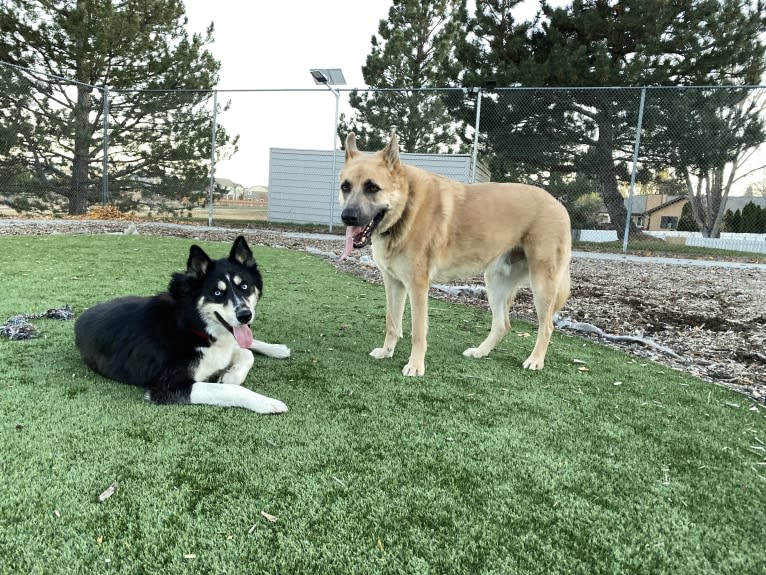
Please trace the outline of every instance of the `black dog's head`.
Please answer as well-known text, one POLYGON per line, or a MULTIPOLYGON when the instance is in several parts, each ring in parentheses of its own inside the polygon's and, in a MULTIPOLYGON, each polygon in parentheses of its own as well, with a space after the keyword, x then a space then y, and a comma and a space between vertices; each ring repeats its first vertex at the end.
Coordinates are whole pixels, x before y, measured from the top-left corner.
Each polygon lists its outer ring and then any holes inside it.
POLYGON ((243 236, 238 236, 232 246, 228 258, 213 260, 197 245, 191 245, 186 272, 173 274, 168 291, 181 305, 192 307, 195 316, 199 318, 201 325, 196 327, 216 339, 232 335, 241 347, 248 347, 252 341, 252 333, 249 326, 253 319, 256 305, 263 292, 263 282, 252 252, 243 236))

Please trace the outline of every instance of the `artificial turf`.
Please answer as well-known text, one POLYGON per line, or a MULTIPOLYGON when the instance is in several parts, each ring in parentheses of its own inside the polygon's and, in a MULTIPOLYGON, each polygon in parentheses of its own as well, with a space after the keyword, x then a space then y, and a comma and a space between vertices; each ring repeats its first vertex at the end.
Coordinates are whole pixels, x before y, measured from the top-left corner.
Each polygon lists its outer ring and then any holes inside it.
MULTIPOLYGON (((264 276, 265 294, 256 312, 256 338, 290 346, 293 358, 281 361, 258 356, 245 385, 288 404, 289 414, 262 417, 243 410, 196 406, 158 406, 142 401, 142 391, 98 377, 83 365, 73 345, 73 321, 32 320, 39 330, 35 340, 0 340, 0 573, 500 573, 753 574, 766 572, 766 464, 766 410, 745 397, 666 368, 567 335, 555 334, 543 372, 520 369, 534 342, 534 327, 513 321, 513 330, 487 360, 466 359, 460 352, 485 338, 490 312, 432 300, 426 375, 420 379, 400 376, 409 351, 408 329, 393 359, 376 361, 366 354, 383 341, 384 289, 337 271, 325 261, 306 253, 255 246, 255 255, 264 276), (115 482, 118 491, 101 503, 97 497, 115 482)), ((190 240, 138 236, 0 237, 3 279, 0 318, 71 304, 76 314, 96 302, 126 294, 151 294, 165 289, 171 272, 184 268, 190 240)), ((213 258, 228 254, 229 244, 198 241, 213 258)))

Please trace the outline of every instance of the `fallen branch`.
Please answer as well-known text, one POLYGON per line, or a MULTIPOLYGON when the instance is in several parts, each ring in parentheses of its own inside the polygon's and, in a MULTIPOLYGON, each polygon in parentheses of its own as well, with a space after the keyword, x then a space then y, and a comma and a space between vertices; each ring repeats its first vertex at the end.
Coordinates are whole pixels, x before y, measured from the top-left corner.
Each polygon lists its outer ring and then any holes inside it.
POLYGON ((596 326, 588 323, 580 322, 573 322, 569 320, 559 318, 554 321, 554 325, 560 329, 567 329, 597 336, 613 342, 628 343, 637 343, 655 349, 680 361, 685 362, 686 360, 671 349, 665 346, 659 344, 649 338, 634 336, 608 334, 596 326))

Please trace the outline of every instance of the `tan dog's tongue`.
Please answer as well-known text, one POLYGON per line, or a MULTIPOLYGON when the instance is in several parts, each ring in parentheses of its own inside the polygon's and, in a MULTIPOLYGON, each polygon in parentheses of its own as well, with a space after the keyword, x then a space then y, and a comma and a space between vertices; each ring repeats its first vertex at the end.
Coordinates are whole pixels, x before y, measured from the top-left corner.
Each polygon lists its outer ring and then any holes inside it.
POLYGON ((233 327, 233 334, 237 342, 241 348, 245 349, 249 349, 253 342, 253 335, 251 330, 248 325, 239 325, 233 327))
POLYGON ((344 251, 343 252, 339 259, 340 262, 350 255, 353 248, 353 237, 361 228, 357 226, 347 226, 346 230, 344 251))

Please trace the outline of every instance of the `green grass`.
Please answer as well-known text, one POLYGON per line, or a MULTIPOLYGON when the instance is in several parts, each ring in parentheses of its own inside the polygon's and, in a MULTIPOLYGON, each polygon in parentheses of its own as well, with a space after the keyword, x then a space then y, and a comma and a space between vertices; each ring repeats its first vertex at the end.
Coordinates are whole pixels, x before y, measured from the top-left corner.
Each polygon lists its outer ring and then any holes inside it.
MULTIPOLYGON (((35 320, 40 337, 25 341, 0 340, 0 573, 415 573, 754 574, 766 571, 763 443, 766 439, 766 411, 733 392, 578 339, 555 334, 544 372, 526 372, 520 368, 533 343, 534 328, 514 321, 514 331, 487 360, 469 360, 460 353, 486 336, 489 312, 432 301, 426 377, 410 380, 399 375, 409 352, 407 336, 392 360, 374 361, 366 353, 382 342, 384 290, 338 272, 322 260, 301 252, 255 247, 265 280, 265 296, 258 308, 256 338, 289 344, 294 356, 285 362, 258 357, 245 385, 288 403, 290 413, 272 417, 204 406, 156 406, 142 401, 140 390, 104 380, 84 367, 73 344, 73 322, 35 320), (119 491, 101 504, 96 497, 116 480, 119 491), (579 371, 574 359, 585 361, 590 371, 579 371)), ((171 272, 184 267, 190 241, 137 236, 1 237, 3 288, 0 321, 16 313, 41 311, 70 302, 77 313, 93 303, 122 294, 152 294, 165 288, 171 272)), ((227 244, 200 242, 216 258, 228 252, 227 244)))

